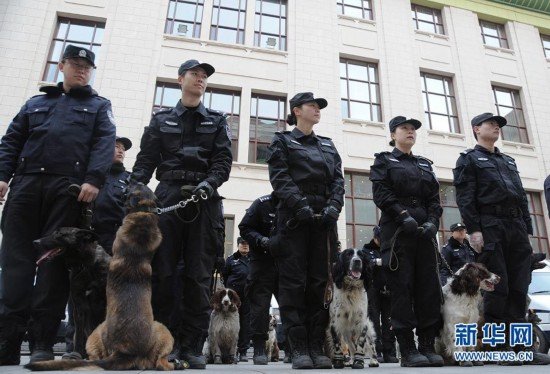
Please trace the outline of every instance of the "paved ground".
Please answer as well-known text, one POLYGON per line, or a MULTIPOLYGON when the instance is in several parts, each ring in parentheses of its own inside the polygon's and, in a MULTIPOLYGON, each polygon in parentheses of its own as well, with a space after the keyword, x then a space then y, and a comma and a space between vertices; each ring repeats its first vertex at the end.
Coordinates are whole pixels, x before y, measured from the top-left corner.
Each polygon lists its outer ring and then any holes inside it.
MULTIPOLYGON (((379 368, 365 368, 364 370, 372 374, 386 374, 399 372, 406 374, 444 373, 445 374, 493 374, 516 373, 526 373, 530 374, 550 372, 550 366, 533 366, 511 367, 505 367, 494 365, 488 365, 481 367, 462 368, 458 367, 428 368, 402 368, 397 364, 381 364, 379 368)), ((293 371, 290 364, 276 363, 271 363, 266 366, 254 366, 251 361, 248 363, 240 363, 237 365, 208 365, 206 370, 187 370, 188 372, 203 373, 220 373, 229 374, 252 373, 300 373, 297 371, 293 371)), ((20 366, 4 366, 0 368, 0 374, 25 374, 30 372, 20 366)), ((351 368, 346 368, 341 370, 309 370, 305 373, 314 373, 318 372, 325 373, 342 372, 353 373, 351 368)), ((22 364, 28 363, 28 356, 23 356, 22 360, 22 364)), ((125 371, 119 373, 139 373, 139 371, 125 371)), ((155 373, 155 371, 148 371, 148 373, 155 373)), ((353 371, 355 374, 359 371, 353 371)), ((82 374, 82 371, 77 372, 82 374)), ((76 371, 71 373, 77 373, 76 371)))

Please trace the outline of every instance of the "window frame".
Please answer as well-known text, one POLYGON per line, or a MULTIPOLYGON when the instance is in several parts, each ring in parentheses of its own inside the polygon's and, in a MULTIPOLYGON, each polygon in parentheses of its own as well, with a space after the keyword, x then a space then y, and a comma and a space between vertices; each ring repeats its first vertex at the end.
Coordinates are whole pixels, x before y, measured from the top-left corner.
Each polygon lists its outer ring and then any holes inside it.
POLYGON ((255 5, 254 44, 255 47, 284 51, 288 50, 288 0, 272 0, 271 3, 277 1, 279 6, 279 14, 278 16, 268 13, 263 13, 263 3, 267 0, 256 0, 255 5), (262 31, 262 16, 267 17, 278 18, 279 22, 279 34, 275 34, 262 31), (278 38, 278 48, 263 47, 261 44, 262 36, 265 36, 278 38), (285 25, 284 29, 280 26, 283 19, 285 25), (258 25, 258 30, 256 30, 256 21, 259 16, 258 25), (283 5, 285 10, 285 15, 281 14, 283 5), (260 4, 259 9, 258 4, 260 4))
POLYGON ((204 0, 169 0, 164 30, 165 35, 166 34, 186 37, 199 38, 202 31, 202 27, 204 12, 204 0), (188 22, 190 21, 180 19, 176 19, 177 8, 179 3, 186 4, 195 5, 195 13, 193 22, 188 22), (174 24, 177 22, 191 24, 193 28, 192 32, 192 36, 182 35, 177 32, 174 32, 174 24), (170 8, 172 3, 176 3, 175 4, 172 15, 170 15, 170 8), (203 8, 200 11, 200 20, 197 19, 199 8, 203 8))
POLYGON ((349 119, 362 120, 372 122, 382 122, 383 115, 382 108, 382 103, 380 83, 379 72, 379 68, 377 63, 363 61, 346 58, 340 58, 340 66, 345 63, 346 76, 343 78, 340 72, 340 84, 344 79, 346 82, 346 94, 347 98, 342 97, 342 91, 340 101, 342 109, 343 101, 346 101, 347 111, 348 116, 344 116, 342 112, 342 118, 349 119), (355 82, 367 84, 368 90, 369 101, 358 100, 350 98, 350 82, 355 82), (367 104, 369 107, 370 119, 355 117, 354 118, 351 112, 351 106, 352 102, 363 104, 367 104), (354 78, 349 78, 349 64, 367 67, 368 81, 361 80, 354 78), (375 86, 378 98, 378 102, 373 102, 371 99, 371 93, 372 91, 371 86, 375 86), (373 68, 376 78, 374 81, 370 78, 369 68, 373 68), (379 118, 374 119, 374 111, 373 107, 378 107, 379 118))
POLYGON ((258 145, 269 145, 271 142, 259 141, 258 138, 258 127, 259 121, 263 119, 271 121, 277 121, 277 127, 273 134, 277 131, 282 131, 286 130, 286 116, 287 114, 286 97, 274 95, 269 95, 257 93, 252 93, 250 103, 251 106, 250 111, 249 139, 248 144, 249 149, 248 160, 249 163, 264 164, 263 162, 258 162, 258 145), (278 115, 281 115, 280 111, 281 103, 282 102, 284 111, 281 117, 277 119, 264 116, 260 116, 258 111, 259 107, 259 99, 270 100, 277 100, 278 115), (255 116, 252 115, 253 111, 252 106, 256 98, 256 105, 255 116), (254 144, 254 153, 251 152, 252 144, 254 144), (252 135, 252 131, 254 131, 254 138, 252 135), (280 127, 281 121, 283 125, 280 127))
POLYGON ((420 5, 419 4, 411 3, 411 10, 413 14, 413 18, 414 25, 416 30, 423 32, 430 32, 434 34, 442 35, 446 35, 445 28, 443 21, 443 17, 441 9, 434 8, 420 5), (432 15, 432 22, 421 20, 418 17, 418 9, 423 10, 429 10, 432 15), (433 26, 433 31, 427 31, 419 28, 419 23, 425 24, 429 24, 433 26), (436 22, 438 17, 441 22, 436 22), (438 25, 440 28, 441 32, 438 31, 438 25))
POLYGON ((492 85, 492 89, 495 106, 498 115, 505 117, 506 116, 501 114, 501 107, 512 109, 517 126, 510 124, 509 120, 504 130, 501 130, 502 140, 507 141, 513 141, 515 140, 506 139, 506 132, 513 128, 517 130, 519 139, 519 143, 526 144, 530 144, 530 139, 521 100, 520 90, 512 89, 496 85, 492 85), (497 91, 504 92, 510 94, 512 105, 512 107, 503 104, 499 104, 497 98, 497 91), (517 104, 516 95, 519 99, 519 107, 517 104))
POLYGON ((218 38, 219 29, 227 30, 236 31, 236 37, 233 43, 238 44, 244 44, 245 40, 246 24, 246 14, 247 0, 238 0, 239 3, 237 8, 222 5, 222 1, 218 0, 218 5, 216 5, 216 0, 215 0, 213 4, 212 11, 212 16, 210 30, 210 40, 220 41, 218 38), (237 18, 237 23, 236 27, 222 26, 219 25, 220 15, 222 10, 236 11, 238 13, 237 18), (217 17, 216 24, 214 21, 215 11, 217 8, 217 17), (243 27, 239 28, 242 19, 243 27), (241 7, 244 2, 244 8, 241 7))
POLYGON ((346 14, 346 9, 352 8, 361 10, 363 15, 360 19, 374 20, 374 11, 373 7, 372 0, 361 0, 361 6, 346 4, 346 0, 337 0, 337 6, 338 14, 341 15, 358 18, 354 16, 346 14), (366 2, 367 6, 364 6, 366 2))
POLYGON ((550 244, 548 240, 548 230, 547 230, 545 217, 543 205, 543 200, 542 193, 538 192, 526 191, 529 209, 530 216, 531 216, 534 233, 539 235, 529 235, 531 246, 539 252, 545 253, 550 256, 550 244), (541 235, 541 231, 537 217, 539 217, 544 229, 545 236, 541 235), (537 199, 540 205, 535 204, 535 199, 532 197, 536 195, 537 199), (533 245, 535 241, 538 244, 533 245), (543 242, 545 243, 543 246, 543 242))
POLYGON ((540 34, 541 38, 541 41, 543 49, 544 54, 547 59, 550 59, 550 35, 542 34, 540 34), (546 42, 548 43, 548 47, 545 47, 544 43, 546 42))
POLYGON ((421 71, 420 73, 420 77, 422 81, 421 89, 423 97, 423 104, 428 105, 424 109, 425 118, 427 119, 430 129, 437 131, 442 131, 433 128, 432 123, 432 115, 446 116, 448 121, 448 128, 447 132, 451 133, 460 134, 461 130, 460 121, 458 115, 458 108, 455 91, 453 83, 453 78, 447 76, 434 74, 421 71), (447 113, 440 113, 431 110, 430 103, 430 95, 435 95, 444 97, 447 113), (426 81, 427 78, 441 81, 443 89, 443 94, 436 92, 428 91, 428 85, 426 81), (456 131, 453 131, 452 126, 452 118, 454 118, 456 123, 456 131), (453 107, 452 103, 456 109, 456 113, 452 114, 453 107), (451 92, 447 92, 447 86, 449 87, 451 92), (444 85, 446 81, 448 85, 444 85), (448 103, 450 99, 451 103, 448 103))
POLYGON ((505 25, 493 22, 480 19, 479 22, 482 38, 484 45, 491 47, 497 47, 487 43, 486 37, 499 40, 499 48, 507 49, 511 49, 508 41, 507 34, 505 29, 505 25), (497 37, 485 33, 484 30, 485 27, 494 29, 497 33, 497 37))

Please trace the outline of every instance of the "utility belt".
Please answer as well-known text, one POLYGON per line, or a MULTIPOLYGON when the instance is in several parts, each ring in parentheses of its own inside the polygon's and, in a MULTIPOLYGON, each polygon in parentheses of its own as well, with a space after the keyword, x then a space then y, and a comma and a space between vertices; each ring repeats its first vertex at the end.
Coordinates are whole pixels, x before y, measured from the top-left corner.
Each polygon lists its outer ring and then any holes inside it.
POLYGON ((498 217, 515 218, 521 218, 523 214, 521 208, 514 206, 488 205, 479 207, 479 213, 498 217))
POLYGON ((330 190, 328 186, 324 184, 307 183, 303 183, 298 185, 299 189, 305 194, 322 196, 326 197, 330 196, 330 190))
POLYGON ((408 207, 423 207, 427 206, 425 200, 412 196, 408 196, 410 197, 398 197, 398 201, 403 205, 407 206, 408 207))
POLYGON ((201 182, 207 178, 207 173, 189 171, 181 170, 171 170, 163 173, 160 178, 160 181, 176 181, 189 182, 195 184, 201 182))

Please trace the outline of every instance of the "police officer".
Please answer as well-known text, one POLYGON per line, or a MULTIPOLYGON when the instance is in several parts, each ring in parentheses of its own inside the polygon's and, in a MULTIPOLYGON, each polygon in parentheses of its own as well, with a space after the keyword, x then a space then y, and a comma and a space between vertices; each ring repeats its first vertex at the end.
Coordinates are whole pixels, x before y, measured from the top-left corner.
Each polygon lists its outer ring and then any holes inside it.
POLYGON ((382 261, 380 253, 380 227, 376 225, 373 229, 373 237, 370 242, 363 245, 363 250, 367 255, 372 276, 365 279, 365 286, 368 296, 368 309, 369 317, 373 323, 376 333, 376 349, 379 361, 386 363, 395 363, 399 362, 396 357, 395 336, 391 328, 391 301, 390 292, 387 286, 386 276, 382 266, 382 261))
POLYGON ((182 186, 195 186, 190 189, 195 196, 206 195, 207 199, 178 210, 160 215, 159 226, 163 236, 163 240, 153 260, 153 290, 152 301, 155 319, 168 326, 175 337, 175 348, 174 355, 189 362, 191 368, 204 369, 206 364, 202 349, 207 333, 210 313, 209 290, 216 257, 223 254, 224 227, 221 197, 216 190, 229 178, 232 159, 228 125, 223 114, 206 108, 200 100, 207 86, 208 77, 216 71, 211 65, 194 60, 189 60, 180 65, 178 72, 178 81, 182 91, 182 97, 174 108, 157 112, 152 118, 142 137, 140 150, 130 178, 147 184, 156 168, 156 177, 160 182, 155 192, 161 204, 166 207, 174 205, 183 200, 182 186), (182 291, 183 302, 180 326, 176 332, 169 322, 174 305, 173 287, 176 267, 181 256, 184 264, 182 291))
POLYGON ((127 137, 116 137, 115 152, 113 158, 112 164, 103 187, 100 191, 94 204, 92 224, 94 231, 99 235, 98 242, 109 254, 112 254, 112 247, 118 228, 122 223, 125 214, 123 193, 126 186, 126 181, 130 173, 125 169, 124 164, 125 152, 131 148, 132 142, 127 137))
POLYGON ((267 365, 268 359, 265 349, 268 336, 270 303, 273 294, 277 295, 278 281, 278 276, 274 261, 269 250, 270 239, 275 213, 275 200, 272 194, 257 198, 246 211, 245 215, 239 225, 240 236, 250 244, 250 271, 247 283, 247 298, 250 304, 250 326, 254 350, 253 361, 255 365, 267 365))
MULTIPOLYGON (((525 322, 527 292, 530 280, 532 250, 528 236, 533 233, 533 229, 526 194, 514 159, 502 153, 495 145, 500 135, 501 128, 508 122, 504 117, 495 116, 491 113, 483 113, 473 118, 471 123, 477 144, 474 148, 461 152, 454 170, 454 184, 456 188, 458 206, 466 227, 470 235, 471 246, 480 253, 478 260, 486 265, 489 271, 498 274, 501 278, 494 291, 484 293, 484 315, 486 323, 500 323, 525 322)), ((548 363, 548 355, 534 352, 534 359, 531 363, 548 363)), ((506 346, 498 348, 509 350, 506 346)))
POLYGON ((447 283, 447 279, 467 263, 476 261, 476 252, 470 245, 466 237, 466 228, 464 224, 460 223, 455 223, 450 226, 450 228, 452 235, 448 240, 441 250, 442 261, 439 265, 441 287, 447 283))
POLYGON ((380 223, 381 231, 381 248, 383 263, 387 265, 386 272, 388 284, 391 292, 391 316, 392 326, 399 344, 401 353, 401 366, 443 366, 442 357, 434 353, 434 340, 440 324, 440 308, 441 292, 438 278, 435 239, 442 210, 439 197, 439 184, 434 174, 431 161, 421 156, 413 155, 411 151, 416 141, 416 130, 422 125, 419 120, 398 116, 391 120, 389 124, 392 141, 390 145, 395 147, 392 151, 375 154, 375 161, 371 169, 370 179, 373 183, 373 196, 375 204, 382 212, 380 223), (415 327, 418 337, 419 345, 417 350, 413 335, 415 327))
POLYGON ((230 288, 237 292, 241 301, 241 306, 239 309, 239 321, 240 325, 238 345, 238 362, 248 362, 246 354, 249 347, 250 339, 250 304, 245 293, 246 282, 250 272, 249 244, 244 238, 237 237, 238 250, 227 258, 222 274, 225 288, 230 288))
POLYGON ((547 206, 547 208, 550 218, 550 175, 545 179, 544 184, 544 193, 547 206))
POLYGON ((67 45, 58 67, 64 76, 64 81, 55 86, 46 86, 39 89, 46 95, 37 95, 28 100, 10 124, 0 144, 0 201, 4 200, 11 179, 10 194, 3 212, 1 225, 3 237, 0 261, 1 274, 0 301, 0 365, 17 365, 20 359, 20 347, 27 324, 30 318, 29 334, 31 353, 31 362, 54 359, 52 349, 59 323, 63 319, 69 292, 68 272, 61 257, 41 264, 36 272, 37 253, 31 242, 63 226, 76 226, 80 215, 80 202, 90 203, 96 197, 111 163, 115 138, 115 126, 109 100, 99 96, 88 84, 94 68, 95 54, 88 49, 67 45), (82 188, 77 200, 67 191, 70 184, 78 184, 82 188))
MULTIPOLYGON (((277 132, 269 148, 270 154, 268 159, 270 180, 277 200, 277 220, 276 249, 272 249, 279 271, 279 303, 282 321, 291 350, 293 368, 332 368, 331 360, 324 355, 322 350, 329 312, 323 307, 325 288, 328 276, 327 263, 331 259, 327 253, 327 243, 335 250, 336 239, 335 235, 336 223, 343 204, 344 184, 341 167, 341 159, 332 141, 328 138, 316 135, 312 127, 320 121, 320 110, 327 106, 327 100, 320 98, 315 98, 311 92, 297 93, 290 101, 291 114, 287 117, 287 124, 297 126, 291 131, 277 132)), ((330 256, 335 257, 335 251, 330 256)))

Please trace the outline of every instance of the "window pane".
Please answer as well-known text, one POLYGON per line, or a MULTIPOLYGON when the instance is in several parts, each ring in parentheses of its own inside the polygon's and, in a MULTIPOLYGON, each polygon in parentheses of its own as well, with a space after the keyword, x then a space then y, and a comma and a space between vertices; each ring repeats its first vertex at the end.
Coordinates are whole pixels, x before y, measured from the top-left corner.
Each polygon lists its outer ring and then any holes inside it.
POLYGON ((52 51, 50 60, 55 61, 60 61, 62 56, 63 50, 63 41, 54 41, 53 44, 53 51, 52 51))
POLYGON ((55 80, 55 75, 58 70, 57 65, 58 64, 48 64, 47 66, 45 75, 44 80, 50 82, 54 82, 55 80))
POLYGON ((261 29, 262 33, 265 33, 274 34, 278 35, 280 30, 279 22, 279 18, 272 17, 268 16, 263 16, 262 14, 261 19, 261 29))
POLYGON ((455 223, 462 222, 461 216, 458 208, 446 207, 443 210, 443 215, 444 229, 446 230, 450 230, 450 225, 451 225, 455 223))
POLYGON ((350 98, 354 100, 363 101, 370 101, 368 88, 368 84, 366 83, 353 81, 349 81, 349 84, 350 98))
POLYGON ((446 116, 432 114, 430 115, 431 121, 431 128, 434 130, 438 131, 449 132, 449 124, 448 117, 446 116))
POLYGON ((371 120, 370 109, 370 105, 368 104, 356 102, 351 101, 353 102, 350 102, 350 118, 369 120, 371 120))
POLYGON ((69 28, 68 40, 84 42, 91 42, 93 34, 94 28, 89 26, 79 25, 75 24, 71 24, 69 28))
POLYGON ((356 227, 355 225, 355 246, 359 248, 370 241, 372 238, 372 227, 364 226, 357 225, 356 227))
POLYGON ((368 81, 368 73, 367 68, 366 66, 349 63, 348 64, 348 78, 351 79, 355 79, 364 81, 368 81))
POLYGON ((341 112, 342 118, 350 118, 348 108, 348 101, 344 100, 342 100, 341 103, 341 112))
POLYGON ((349 16, 359 18, 363 18, 363 10, 359 8, 349 7, 345 7, 344 14, 349 16))
POLYGON ((237 43, 237 30, 230 29, 218 28, 217 31, 217 35, 216 40, 221 42, 230 43, 237 43))
POLYGON ((426 82, 427 90, 432 93, 446 94, 445 93, 444 87, 443 83, 443 80, 430 76, 426 76, 426 82))
POLYGON ((340 77, 345 77, 347 76, 346 67, 346 63, 344 62, 340 62, 340 66, 339 64, 340 70, 340 77))
POLYGON ((381 122, 382 120, 381 111, 381 107, 378 105, 372 105, 372 119, 370 120, 377 122, 381 122))
POLYGON ((500 48, 501 47, 500 42, 501 41, 497 38, 485 36, 485 44, 491 46, 500 48))
POLYGON ((267 14, 278 16, 280 15, 280 9, 279 0, 262 0, 262 10, 261 8, 262 13, 267 14))
POLYGON ((196 20, 195 15, 196 17, 196 13, 197 5, 193 4, 177 2, 175 18, 176 19, 184 21, 188 21, 192 22, 196 20))
POLYGON ((482 22, 481 25, 483 34, 490 36, 498 37, 497 25, 488 23, 486 22, 482 22))
POLYGON ((351 192, 351 176, 349 173, 345 173, 344 175, 345 183, 345 193, 347 197, 351 192))
POLYGON ((520 138, 518 129, 514 127, 506 126, 504 126, 501 130, 503 134, 503 139, 509 141, 516 142, 520 142, 520 138))
POLYGON ((258 112, 258 116, 263 117, 265 117, 277 119, 279 118, 278 113, 278 101, 276 100, 272 100, 259 98, 258 112))
POLYGON ((228 27, 238 28, 238 24, 239 12, 237 11, 224 9, 220 9, 219 14, 219 18, 218 25, 228 27))
POLYGON ((231 113, 232 111, 232 107, 233 95, 218 93, 212 93, 210 104, 210 108, 215 110, 219 110, 224 112, 227 113, 231 113))
POLYGON ((345 199, 346 213, 346 221, 349 222, 353 222, 353 215, 352 200, 351 198, 347 198, 345 199))
POLYGON ((348 98, 347 89, 347 81, 342 79, 340 81, 340 87, 341 97, 344 98, 348 98))
POLYGON ((268 144, 257 144, 257 154, 256 158, 255 163, 264 164, 265 164, 268 156, 269 155, 268 150, 268 144))
POLYGON ((359 175, 355 174, 353 177, 353 189, 352 193, 354 197, 368 198, 371 199, 373 198, 372 193, 372 184, 367 175, 359 175))
POLYGON ((434 24, 420 21, 418 21, 418 29, 422 31, 433 33, 436 33, 436 30, 434 24))
POLYGON ((432 94, 428 94, 428 97, 430 110, 433 114, 433 112, 438 113, 445 114, 447 113, 447 109, 445 97, 443 96, 432 94))
POLYGON ((499 105, 512 106, 512 101, 510 92, 506 91, 503 91, 499 89, 495 89, 496 98, 497 102, 499 105))
POLYGON ((65 38, 67 32, 68 26, 68 21, 60 21, 58 28, 58 32, 57 33, 56 38, 63 39, 65 38))
POLYGON ((96 43, 102 43, 102 41, 104 33, 104 29, 100 27, 96 27, 95 32, 95 34, 93 42, 96 43))
POLYGON ((165 88, 163 97, 163 101, 162 105, 172 107, 176 106, 178 101, 181 97, 181 92, 179 89, 171 88, 165 88))
POLYGON ((369 78, 370 82, 377 83, 378 83, 377 70, 377 68, 371 65, 369 67, 368 65, 369 78))
POLYGON ((370 87, 370 101, 373 103, 380 103, 379 90, 378 91, 379 86, 377 85, 371 84, 370 87))
POLYGON ((354 236, 353 233, 354 233, 353 226, 351 225, 346 225, 346 244, 347 242, 346 248, 351 248, 354 246, 353 243, 354 236))

